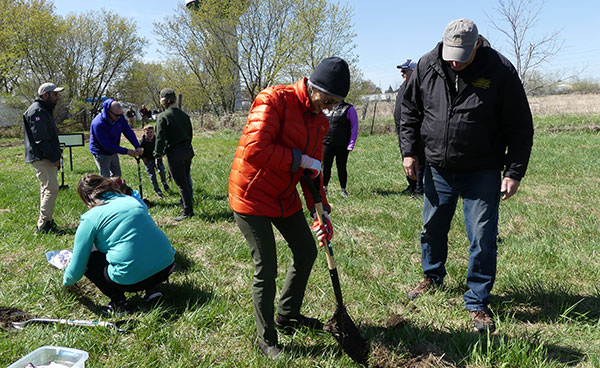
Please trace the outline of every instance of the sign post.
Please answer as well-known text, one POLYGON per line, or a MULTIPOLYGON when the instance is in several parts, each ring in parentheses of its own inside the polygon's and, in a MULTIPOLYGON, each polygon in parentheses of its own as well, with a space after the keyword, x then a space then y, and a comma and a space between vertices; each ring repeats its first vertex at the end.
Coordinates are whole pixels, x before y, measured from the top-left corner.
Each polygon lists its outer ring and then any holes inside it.
POLYGON ((70 167, 71 173, 73 170, 72 151, 72 147, 77 147, 85 145, 84 140, 84 133, 71 133, 67 134, 59 134, 58 138, 62 148, 67 147, 69 148, 70 167))

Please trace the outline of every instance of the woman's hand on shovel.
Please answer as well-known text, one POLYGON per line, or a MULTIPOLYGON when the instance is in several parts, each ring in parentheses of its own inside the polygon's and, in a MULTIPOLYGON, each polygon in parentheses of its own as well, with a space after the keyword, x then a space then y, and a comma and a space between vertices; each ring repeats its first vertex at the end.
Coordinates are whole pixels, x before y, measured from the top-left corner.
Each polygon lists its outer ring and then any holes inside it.
POLYGON ((323 215, 324 221, 323 225, 320 224, 317 217, 317 213, 315 211, 315 218, 313 224, 312 229, 316 234, 319 241, 319 245, 322 247, 326 245, 332 239, 333 235, 333 227, 330 219, 326 211, 323 215))

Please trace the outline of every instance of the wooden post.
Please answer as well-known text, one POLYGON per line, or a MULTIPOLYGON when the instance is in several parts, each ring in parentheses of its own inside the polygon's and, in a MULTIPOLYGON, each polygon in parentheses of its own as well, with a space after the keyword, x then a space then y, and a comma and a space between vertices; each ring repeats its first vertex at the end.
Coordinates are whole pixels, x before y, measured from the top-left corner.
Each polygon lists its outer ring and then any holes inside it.
POLYGON ((378 101, 375 101, 374 110, 373 114, 372 123, 371 127, 370 134, 373 135, 374 124, 375 120, 376 109, 378 101))

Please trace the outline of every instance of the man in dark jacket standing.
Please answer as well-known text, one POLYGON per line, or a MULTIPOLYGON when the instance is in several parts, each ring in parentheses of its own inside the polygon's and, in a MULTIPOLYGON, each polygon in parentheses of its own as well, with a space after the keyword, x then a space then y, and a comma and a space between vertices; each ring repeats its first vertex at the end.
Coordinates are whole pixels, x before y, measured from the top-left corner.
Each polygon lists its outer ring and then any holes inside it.
POLYGON ((462 197, 464 214, 470 254, 467 276, 468 291, 464 295, 465 304, 477 331, 492 331, 496 328, 488 309, 489 296, 495 280, 497 257, 497 232, 499 201, 507 199, 515 194, 526 171, 533 141, 533 129, 532 118, 525 92, 516 70, 506 58, 490 47, 488 42, 478 34, 477 26, 469 19, 458 19, 449 23, 439 44, 430 52, 421 58, 404 94, 402 109, 401 143, 404 156, 403 165, 408 176, 414 177, 418 162, 415 146, 419 132, 423 139, 427 163, 424 177, 424 192, 423 229, 421 233, 422 263, 425 279, 407 294, 410 299, 414 299, 430 288, 441 285, 446 274, 445 265, 448 247, 448 233, 458 198, 462 197))
MULTIPOLYGON (((401 70, 401 75, 403 79, 403 82, 398 90, 398 92, 395 103, 394 114, 394 119, 400 148, 401 150, 400 134, 402 103, 404 93, 407 83, 416 67, 416 63, 410 59, 409 59, 404 63, 396 67, 401 70)), ((419 162, 418 169, 416 173, 417 180, 407 177, 408 187, 401 193, 416 196, 423 196, 423 177, 425 161, 420 135, 417 135, 418 140, 416 145, 418 162, 419 162)))
POLYGON ((177 106, 177 99, 174 91, 169 88, 164 88, 160 93, 160 103, 166 109, 157 116, 157 123, 156 142, 154 156, 158 159, 166 153, 169 169, 174 180, 179 189, 182 201, 183 209, 181 215, 174 218, 175 221, 180 221, 193 216, 193 192, 191 179, 190 175, 191 163, 194 153, 193 148, 191 143, 193 135, 191 123, 189 116, 177 106))
POLYGON ((25 162, 32 164, 36 171, 36 175, 40 182, 40 214, 37 224, 36 233, 52 233, 59 234, 63 232, 57 228, 53 218, 53 214, 58 194, 59 188, 57 177, 58 167, 60 166, 61 150, 58 137, 58 130, 52 114, 55 107, 60 98, 59 92, 65 89, 52 83, 44 83, 38 89, 38 97, 23 114, 24 128, 25 162))

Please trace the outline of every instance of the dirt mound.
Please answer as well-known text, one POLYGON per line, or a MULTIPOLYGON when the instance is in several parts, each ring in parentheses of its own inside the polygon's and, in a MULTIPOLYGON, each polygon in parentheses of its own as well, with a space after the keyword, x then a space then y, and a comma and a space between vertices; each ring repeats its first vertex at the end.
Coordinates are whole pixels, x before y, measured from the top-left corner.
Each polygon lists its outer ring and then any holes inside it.
POLYGON ((7 307, 0 307, 0 328, 7 330, 12 329, 12 322, 18 322, 25 321, 29 319, 34 318, 25 312, 15 308, 7 307))

